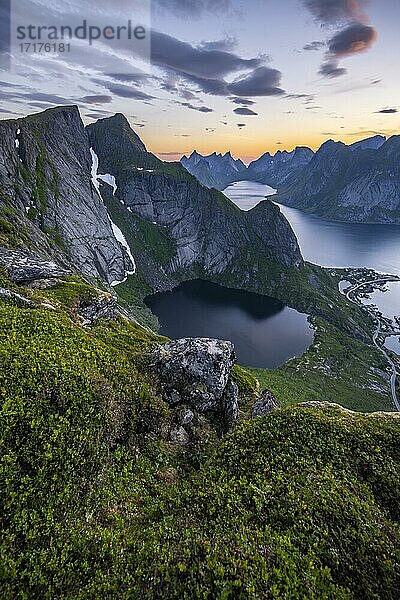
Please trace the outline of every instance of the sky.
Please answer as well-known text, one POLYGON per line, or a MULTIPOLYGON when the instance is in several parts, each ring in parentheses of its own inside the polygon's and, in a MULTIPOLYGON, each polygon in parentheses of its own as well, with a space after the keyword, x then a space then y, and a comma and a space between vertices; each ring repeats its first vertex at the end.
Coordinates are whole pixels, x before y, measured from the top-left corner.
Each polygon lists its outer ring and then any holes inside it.
MULTIPOLYGON (((12 66, 0 71, 0 118, 15 118, 61 104, 78 104, 85 124, 122 111, 150 150, 164 160, 175 160, 196 150, 204 154, 228 151, 248 162, 267 151, 290 150, 300 144, 316 149, 328 138, 351 143, 378 133, 388 136, 400 133, 400 79, 398 75, 400 0, 152 0, 148 17, 141 17, 149 44, 141 58, 135 55, 128 40, 117 44, 101 41, 88 45, 87 41, 72 40, 72 53, 24 54, 12 47, 12 66)), ((25 20, 49 24, 71 15, 77 23, 85 19, 96 24, 138 22, 138 1, 146 8, 145 0, 87 0, 18 0, 18 9, 25 20)), ((0 31, 3 41, 5 20, 2 9, 0 31)))

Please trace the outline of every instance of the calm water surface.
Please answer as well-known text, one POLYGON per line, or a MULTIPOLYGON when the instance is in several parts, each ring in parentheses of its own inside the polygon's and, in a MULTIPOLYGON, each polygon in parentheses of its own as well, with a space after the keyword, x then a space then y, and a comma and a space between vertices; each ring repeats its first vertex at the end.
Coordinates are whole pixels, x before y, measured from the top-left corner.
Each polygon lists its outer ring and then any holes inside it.
POLYGON ((313 332, 307 320, 307 315, 298 312, 271 298, 243 291, 228 289, 205 281, 197 280, 184 283, 170 292, 156 294, 147 298, 146 303, 158 317, 161 325, 160 332, 170 338, 195 337, 210 337, 230 340, 234 343, 239 363, 247 366, 275 368, 295 356, 302 355, 313 340, 313 332))
MULTIPOLYGON (((289 221, 298 239, 304 258, 312 263, 329 267, 367 267, 383 273, 400 275, 400 226, 394 225, 351 224, 325 220, 305 213, 297 209, 279 205, 281 211, 289 221)), ((252 208, 266 196, 272 196, 274 191, 269 186, 244 180, 229 187, 223 192, 242 209, 247 210, 252 208)), ((387 285, 387 292, 375 291, 368 301, 376 305, 382 313, 390 318, 394 316, 400 316, 400 283, 392 283, 387 285)), ((400 354, 400 343, 398 338, 389 338, 386 345, 400 354)))

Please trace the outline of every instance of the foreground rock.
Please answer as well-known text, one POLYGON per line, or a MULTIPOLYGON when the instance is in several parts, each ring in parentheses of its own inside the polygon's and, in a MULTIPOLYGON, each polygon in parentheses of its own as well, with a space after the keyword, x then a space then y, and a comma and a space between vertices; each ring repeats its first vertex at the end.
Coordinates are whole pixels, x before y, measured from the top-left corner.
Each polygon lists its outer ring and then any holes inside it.
POLYGON ((264 390, 261 396, 254 404, 252 408, 252 418, 260 417, 264 416, 268 414, 279 407, 279 403, 273 394, 268 390, 264 390))
POLYGON ((226 424, 230 424, 236 420, 238 415, 238 389, 235 383, 230 380, 231 371, 236 359, 232 342, 205 338, 185 338, 178 340, 172 341, 163 346, 158 346, 154 353, 154 368, 162 382, 162 391, 164 399, 171 405, 183 404, 200 413, 213 413, 221 416, 226 424))
POLYGON ((72 271, 52 261, 43 260, 26 252, 14 251, 4 248, 0 248, 0 266, 4 268, 7 274, 9 279, 15 283, 28 283, 37 280, 47 280, 55 278, 64 277, 72 274, 72 271))

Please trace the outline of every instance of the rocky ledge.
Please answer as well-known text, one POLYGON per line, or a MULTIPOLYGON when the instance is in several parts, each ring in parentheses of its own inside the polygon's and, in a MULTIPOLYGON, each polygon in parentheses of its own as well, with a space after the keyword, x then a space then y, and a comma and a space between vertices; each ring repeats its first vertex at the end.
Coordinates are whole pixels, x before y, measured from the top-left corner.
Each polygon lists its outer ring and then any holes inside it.
POLYGON ((221 417, 226 426, 231 425, 238 418, 238 388, 231 378, 231 373, 236 357, 233 344, 227 341, 205 338, 185 338, 169 342, 165 345, 159 345, 154 352, 154 360, 153 367, 161 382, 163 398, 172 406, 185 405, 198 413, 221 417))

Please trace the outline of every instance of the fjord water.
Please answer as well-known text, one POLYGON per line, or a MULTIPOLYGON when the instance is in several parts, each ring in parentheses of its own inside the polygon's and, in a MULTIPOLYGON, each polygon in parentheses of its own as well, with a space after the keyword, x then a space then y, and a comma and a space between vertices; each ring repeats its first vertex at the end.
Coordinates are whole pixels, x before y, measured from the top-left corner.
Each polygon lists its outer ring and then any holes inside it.
MULTIPOLYGON (((364 224, 345 223, 325 220, 306 213, 300 210, 279 204, 280 210, 289 221, 297 237, 304 258, 312 263, 328 267, 367 267, 386 274, 400 275, 400 225, 364 224)), ((268 195, 273 202, 272 188, 263 184, 247 181, 243 181, 230 186, 223 192, 243 210, 250 210, 268 195)), ((375 290, 367 302, 376 305, 383 314, 392 319, 395 315, 400 317, 400 283, 392 283, 386 285, 386 291, 375 290)), ((388 338, 386 346, 400 354, 399 338, 388 338)))
MULTIPOLYGON (((400 226, 396 225, 364 224, 345 223, 325 220, 306 213, 297 209, 279 205, 281 211, 290 223, 298 239, 303 256, 308 261, 322 266, 333 267, 365 267, 374 269, 379 272, 400 275, 400 226)), ((223 191, 241 210, 249 210, 255 206, 267 196, 272 202, 275 191, 270 186, 250 181, 240 181, 229 186, 223 191)))
POLYGON ((200 280, 196 280, 184 283, 170 292, 159 293, 147 298, 146 303, 158 317, 161 325, 160 333, 171 338, 192 337, 210 337, 231 340, 234 344, 239 363, 245 366, 275 368, 294 356, 302 355, 313 340, 313 332, 307 320, 307 316, 285 306, 275 299, 243 291, 228 289, 212 283, 200 280))

